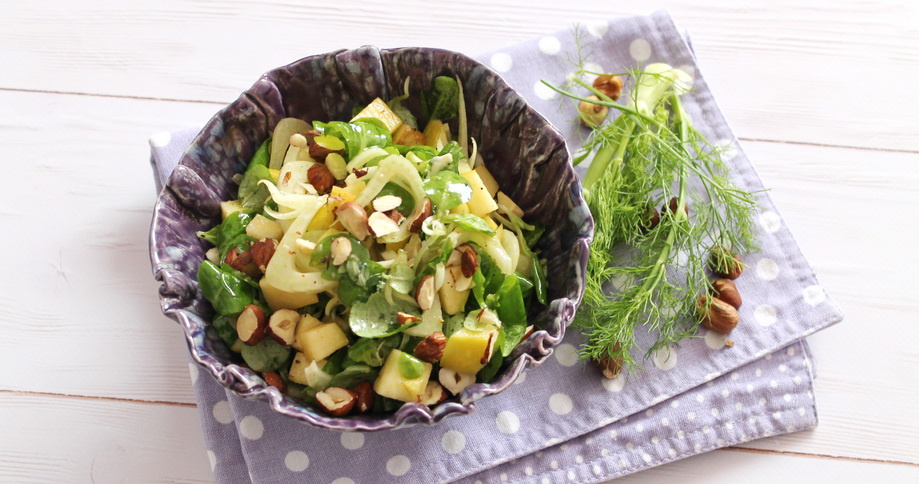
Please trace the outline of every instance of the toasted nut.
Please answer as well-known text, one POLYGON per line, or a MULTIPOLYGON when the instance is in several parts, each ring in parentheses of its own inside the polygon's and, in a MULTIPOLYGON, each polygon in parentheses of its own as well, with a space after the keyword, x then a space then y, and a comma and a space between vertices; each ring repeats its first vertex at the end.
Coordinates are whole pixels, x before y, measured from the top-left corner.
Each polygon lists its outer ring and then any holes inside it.
POLYGON ((489 338, 484 352, 480 360, 480 364, 487 364, 491 358, 493 351, 493 345, 494 337, 496 333, 494 331, 489 334, 489 338))
POLYGON ((399 230, 399 225, 383 212, 373 212, 368 219, 368 225, 372 234, 376 237, 380 237, 391 234, 399 230))
POLYGON ((263 377, 267 384, 275 387, 279 389, 281 393, 285 393, 287 388, 286 383, 279 373, 275 372, 264 372, 263 377))
POLYGON ((578 106, 579 116, 581 123, 588 127, 593 128, 601 124, 607 117, 609 110, 607 106, 596 104, 589 101, 600 101, 599 97, 594 95, 585 97, 588 101, 581 101, 578 106))
POLYGON ((421 403, 425 405, 432 406, 442 402, 447 399, 448 396, 442 385, 434 381, 429 381, 426 386, 421 399, 421 403))
POLYGON ((441 332, 435 332, 428 336, 414 347, 413 355, 421 360, 431 363, 438 361, 442 357, 444 349, 446 345, 446 336, 441 332))
POLYGON ((742 306, 742 298, 734 282, 730 279, 723 278, 713 281, 712 286, 715 297, 725 302, 738 309, 742 306))
POLYGON ((399 145, 412 146, 425 144, 425 138, 423 133, 410 127, 406 124, 402 124, 393 134, 393 143, 399 145))
POLYGON ((415 219, 411 221, 410 231, 415 233, 420 232, 423 222, 433 214, 433 204, 429 198, 424 198, 421 203, 421 207, 415 219))
POLYGON ((386 215, 391 219, 397 224, 400 224, 405 218, 398 210, 393 209, 382 213, 386 215))
POLYGON ((436 294, 434 275, 428 275, 421 280, 416 290, 416 301, 420 309, 423 311, 430 309, 433 305, 436 294))
POLYGON ((352 251, 352 245, 350 240, 346 237, 336 237, 331 242, 330 247, 330 251, 332 258, 332 264, 335 266, 339 266, 346 262, 352 251))
POLYGON ((329 154, 333 153, 342 154, 344 146, 343 142, 333 136, 318 136, 313 139, 309 147, 309 154, 312 159, 319 161, 324 161, 329 154))
POLYGON ((700 316, 702 325, 708 329, 721 334, 729 334, 737 325, 739 321, 739 315, 736 308, 725 302, 717 298, 703 295, 697 301, 697 310, 700 316))
POLYGON ((248 305, 243 310, 238 317, 236 327, 238 335, 241 341, 250 346, 258 343, 266 336, 268 323, 268 319, 261 307, 254 305, 248 305))
POLYGON ((307 173, 308 182, 313 186, 320 195, 328 193, 334 185, 336 181, 334 176, 325 164, 317 163, 310 167, 307 173))
MULTIPOLYGON (((678 209, 679 201, 677 197, 672 197, 668 203, 668 204, 662 207, 661 212, 664 213, 670 212, 676 214, 678 209)), ((684 202, 683 213, 688 218, 690 208, 688 203, 684 202)))
POLYGON ((613 100, 616 100, 620 97, 623 85, 623 81, 619 76, 615 76, 610 73, 598 76, 594 81, 593 86, 594 88, 600 91, 613 100))
POLYGON ((295 331, 299 320, 301 316, 296 310, 290 309, 279 309, 270 316, 268 326, 268 333, 274 340, 283 345, 288 346, 292 345, 295 340, 295 331))
POLYGON ((307 145, 307 138, 303 134, 299 133, 295 133, 289 137, 289 144, 297 148, 305 148, 307 145))
POLYGON ((710 264, 712 271, 719 276, 733 280, 738 278, 743 273, 743 264, 739 256, 728 250, 719 246, 712 248, 710 264))
POLYGON ((359 169, 355 169, 351 172, 355 175, 355 177, 359 179, 366 175, 369 171, 369 170, 365 168, 361 168, 359 169))
POLYGON ((463 275, 468 278, 473 277, 479 266, 478 256, 474 248, 467 244, 463 244, 459 247, 462 251, 461 260, 461 267, 463 275))
POLYGON ((463 391, 467 387, 472 384, 475 383, 476 375, 473 374, 459 373, 447 368, 442 367, 439 371, 438 378, 439 381, 451 394, 456 395, 463 391))
POLYGON ((233 268, 250 276, 250 277, 254 277, 258 275, 258 269, 253 262, 252 254, 250 250, 239 252, 236 248, 232 248, 227 253, 225 257, 225 262, 233 268))
POLYGON ((397 319, 400 326, 403 326, 421 320, 421 318, 408 313, 401 312, 397 312, 397 319))
POLYGON ((660 214, 656 208, 646 207, 645 211, 646 217, 646 221, 643 229, 646 233, 650 231, 657 227, 660 221, 660 214))
POLYGON ((462 248, 463 244, 452 251, 447 260, 445 264, 447 266, 458 266, 462 263, 463 252, 462 248))
POLYGON ((603 376, 608 379, 614 379, 621 373, 623 362, 621 359, 605 358, 599 361, 592 360, 595 366, 600 369, 603 376))
POLYGON ((461 266, 448 266, 445 268, 446 272, 445 278, 452 278, 452 282, 455 289, 460 292, 468 290, 473 286, 473 279, 464 275, 461 266))
POLYGON ((342 417, 350 413, 355 406, 358 397, 356 393, 350 390, 339 387, 330 387, 317 393, 315 397, 317 405, 328 414, 337 417, 342 417))
POLYGON ((352 391, 356 394, 357 398, 356 404, 353 410, 361 414, 370 412, 373 408, 375 397, 372 384, 369 382, 362 382, 353 388, 352 391))
POLYGON ((400 206, 402 202, 402 198, 398 196, 392 195, 385 195, 374 199, 372 203, 374 210, 381 212, 385 212, 396 208, 400 206))
POLYGON ((265 272, 268 265, 276 250, 278 243, 275 239, 265 238, 254 243, 250 250, 253 262, 262 273, 265 272))
POLYGON ((206 259, 213 263, 218 265, 220 264, 219 255, 219 249, 216 247, 212 247, 206 251, 205 255, 206 259))
POLYGON ((345 202, 336 209, 335 213, 338 219, 347 231, 360 241, 366 238, 369 233, 368 218, 363 208, 355 202, 345 202))

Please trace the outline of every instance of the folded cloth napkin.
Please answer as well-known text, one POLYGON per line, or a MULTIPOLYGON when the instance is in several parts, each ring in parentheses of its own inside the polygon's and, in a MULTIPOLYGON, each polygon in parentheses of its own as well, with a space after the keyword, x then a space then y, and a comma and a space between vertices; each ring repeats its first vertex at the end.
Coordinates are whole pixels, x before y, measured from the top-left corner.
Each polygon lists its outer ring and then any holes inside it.
MULTIPOLYGON (((578 361, 576 349, 583 339, 573 330, 546 363, 521 375, 517 383, 504 392, 478 402, 475 413, 436 424, 376 433, 336 432, 309 427, 272 413, 263 402, 238 398, 206 376, 198 378, 198 366, 190 364, 211 464, 219 483, 309 482, 342 484, 372 482, 600 482, 699 453, 772 435, 812 428, 817 422, 812 383, 815 372, 803 337, 841 320, 842 314, 818 284, 813 273, 768 197, 763 195, 758 219, 762 250, 744 258, 750 269, 736 283, 746 299, 740 311, 742 324, 731 334, 736 345, 726 348, 724 336, 702 330, 702 337, 656 352, 642 371, 608 381, 578 361)), ((694 91, 685 96, 685 106, 700 130, 726 148, 736 183, 747 190, 761 190, 761 183, 717 107, 686 40, 664 12, 586 25, 586 38, 598 71, 620 72, 644 63, 661 61, 683 68, 694 75, 694 91)), ((574 69, 568 61, 575 47, 572 31, 565 31, 477 57, 497 71, 568 137, 572 151, 580 145, 576 126, 570 123, 571 112, 562 110, 554 92, 542 86, 540 78, 559 83, 574 69)), ((166 178, 197 131, 191 130, 151 137, 152 161, 159 186, 166 178)), ((652 335, 641 334, 638 339, 648 344, 652 335)))

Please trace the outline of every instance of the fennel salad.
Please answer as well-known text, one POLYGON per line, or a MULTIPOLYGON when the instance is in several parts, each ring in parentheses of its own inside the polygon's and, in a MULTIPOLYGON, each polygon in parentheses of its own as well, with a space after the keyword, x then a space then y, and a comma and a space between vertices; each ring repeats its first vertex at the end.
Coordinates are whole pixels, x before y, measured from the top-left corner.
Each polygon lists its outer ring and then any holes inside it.
POLYGON ((494 380, 504 359, 533 331, 526 316, 533 305, 546 304, 545 260, 532 250, 545 228, 525 221, 525 212, 502 190, 477 151, 475 140, 467 140, 461 81, 439 75, 428 90, 419 92, 422 109, 420 120, 404 104, 410 93, 407 79, 403 95, 385 102, 379 98, 357 110, 351 121, 308 122, 294 118, 282 119, 256 152, 239 181, 238 198, 221 203, 223 222, 198 236, 213 245, 198 270, 198 285, 215 310, 211 328, 248 366, 286 394, 307 401, 333 416, 393 411, 407 401, 434 406, 474 383, 494 380), (453 140, 449 121, 456 119, 457 139, 453 140))

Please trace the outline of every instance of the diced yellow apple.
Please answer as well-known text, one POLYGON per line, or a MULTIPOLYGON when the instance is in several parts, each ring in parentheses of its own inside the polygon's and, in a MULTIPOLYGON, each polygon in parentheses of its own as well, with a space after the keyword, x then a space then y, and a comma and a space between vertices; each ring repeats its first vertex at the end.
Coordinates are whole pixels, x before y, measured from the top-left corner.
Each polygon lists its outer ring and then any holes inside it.
POLYGON ((497 203, 505 207, 513 213, 519 217, 524 217, 524 211, 509 197, 503 192, 499 191, 497 195, 497 203))
POLYGON ((432 364, 423 361, 424 370, 418 378, 410 379, 403 377, 399 368, 399 360, 403 352, 394 348, 389 354, 374 384, 374 391, 381 396, 405 402, 420 402, 432 370, 432 364))
POLYGON ((347 346, 348 342, 348 338, 338 325, 334 323, 324 323, 310 328, 301 333, 298 330, 297 341, 300 347, 302 353, 308 358, 312 360, 319 360, 324 359, 331 355, 340 348, 347 346))
POLYGON ((318 361, 308 359, 306 355, 301 352, 297 352, 289 370, 288 377, 290 380, 300 384, 314 387, 319 386, 327 386, 329 380, 331 380, 331 376, 322 371, 322 367, 327 363, 324 360, 318 361))
POLYGON ((488 360, 482 361, 485 355, 491 355, 498 337, 498 329, 490 325, 481 331, 474 331, 464 327, 455 332, 448 339, 440 362, 440 366, 461 373, 475 374, 484 367, 488 360))
POLYGON ((222 201, 220 204, 221 209, 222 219, 225 219, 234 213, 243 209, 241 202, 237 200, 230 200, 226 201, 222 201))
POLYGON ((336 204, 336 207, 341 204, 348 201, 353 202, 356 200, 356 194, 344 187, 333 186, 330 193, 330 203, 336 204), (337 198, 342 200, 333 200, 337 198))
POLYGON ((354 121, 363 118, 370 118, 378 120, 382 122, 390 132, 394 132, 403 122, 399 116, 391 110, 385 102, 379 98, 376 98, 356 115, 351 121, 354 121))
POLYGON ((450 210, 451 213, 458 214, 468 214, 471 212, 467 203, 463 203, 459 205, 450 210))
POLYGON ((271 310, 275 311, 279 309, 297 309, 304 306, 318 302, 318 294, 310 292, 297 293, 280 290, 269 283, 266 277, 259 280, 259 285, 271 310))
POLYGON ((300 321, 299 319, 295 332, 295 340, 292 346, 298 350, 302 350, 299 340, 306 338, 302 335, 309 330, 322 324, 324 324, 321 321, 309 314, 301 315, 300 321))
POLYGON ((308 225, 306 230, 314 230, 327 229, 334 223, 335 217, 333 212, 334 208, 328 203, 321 206, 316 213, 308 225))
POLYGON ((484 164, 480 163, 474 168, 486 188, 491 196, 494 198, 499 190, 499 185, 493 176, 484 164))
POLYGON ((480 217, 484 217, 498 208, 498 207, 479 175, 474 169, 461 174, 470 184, 472 188, 472 198, 466 203, 472 213, 480 217))
POLYGON ((250 221, 246 228, 247 235, 256 239, 257 240, 261 240, 267 238, 279 240, 283 237, 283 230, 281 226, 277 221, 269 219, 261 214, 256 214, 250 221))
POLYGON ((456 288, 456 281, 464 277, 460 266, 451 266, 446 268, 444 278, 444 282, 439 291, 440 301, 443 312, 449 315, 454 315, 463 311, 470 293, 470 289, 460 290, 456 288))
POLYGON ((450 141, 449 130, 449 126, 441 121, 437 120, 431 120, 424 129, 425 145, 429 146, 437 150, 441 149, 450 141))

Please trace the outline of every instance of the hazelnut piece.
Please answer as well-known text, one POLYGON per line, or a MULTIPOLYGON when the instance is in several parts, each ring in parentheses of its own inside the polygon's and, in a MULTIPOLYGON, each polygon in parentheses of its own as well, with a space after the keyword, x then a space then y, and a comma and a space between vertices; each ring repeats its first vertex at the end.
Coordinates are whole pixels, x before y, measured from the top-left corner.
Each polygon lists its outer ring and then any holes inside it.
POLYGON ((254 243, 250 249, 253 262, 262 273, 266 271, 268 265, 276 250, 278 243, 275 239, 265 238, 254 243))
POLYGON ((423 361, 430 363, 434 363, 442 357, 444 349, 446 345, 446 336, 441 332, 435 332, 430 335, 420 342, 416 346, 413 352, 414 356, 423 361))
POLYGON ((332 265, 339 266, 345 263, 352 252, 352 245, 350 240, 346 237, 336 237, 331 241, 330 248, 330 253, 332 257, 332 265))
POLYGON ((329 192, 337 180, 325 164, 317 163, 311 166, 307 172, 307 180, 316 190, 320 195, 329 193, 329 192))
POLYGON ((578 108, 580 121, 586 126, 590 128, 594 128, 600 125, 606 118, 609 111, 608 107, 590 101, 600 101, 599 97, 594 95, 585 97, 586 100, 580 102, 578 108))
POLYGON ((370 412, 373 408, 375 397, 372 385, 370 382, 362 382, 353 388, 352 391, 357 395, 357 400, 354 409, 356 412, 361 414, 370 412))
POLYGON ((742 298, 733 280, 725 278, 714 280, 712 286, 715 297, 729 304, 735 308, 739 309, 742 304, 742 298))
POLYGON ((743 265, 740 258, 732 252, 720 246, 712 247, 710 265, 712 271, 719 276, 733 280, 738 278, 743 273, 743 265))
POLYGON ((606 73, 597 77, 593 83, 593 87, 613 100, 617 100, 620 96, 622 91, 623 82, 620 76, 615 76, 610 73, 606 73))
POLYGON ((423 311, 429 310, 433 305, 434 299, 436 295, 435 283, 433 275, 428 275, 421 280, 416 290, 416 301, 420 309, 423 311))
POLYGON ((292 345, 295 340, 295 332, 300 315, 296 310, 288 309, 279 309, 270 316, 268 326, 268 333, 274 340, 283 345, 288 346, 292 345))
POLYGON ((433 206, 431 200, 428 198, 424 198, 421 203, 421 207, 415 219, 411 221, 410 230, 412 233, 416 233, 421 230, 423 222, 433 214, 433 206))
POLYGON ((467 278, 472 278, 479 266, 479 263, 477 254, 473 247, 467 244, 463 244, 457 249, 461 250, 461 260, 460 264, 463 275, 467 278))
POLYGON ((380 237, 391 234, 399 230, 399 225, 394 220, 384 213, 380 212, 373 212, 368 219, 368 225, 371 233, 376 237, 380 237))
POLYGON ((700 316, 702 326, 712 331, 722 334, 729 334, 737 325, 739 321, 739 315, 736 308, 721 300, 710 296, 702 295, 697 302, 697 310, 700 316))
POLYGON ((435 381, 429 381, 426 386, 421 399, 420 403, 430 406, 435 405, 445 400, 448 396, 442 385, 435 381))
POLYGON ((278 372, 264 372, 263 377, 265 381, 268 385, 273 386, 279 389, 281 393, 285 393, 287 388, 286 383, 278 372))
POLYGON ((339 387, 330 387, 317 393, 315 397, 317 405, 328 414, 337 417, 343 417, 350 413, 355 406, 358 398, 357 394, 350 390, 339 387))
POLYGON ((266 336, 268 323, 268 319, 260 306, 251 304, 244 308, 238 317, 236 327, 239 338, 247 345, 256 345, 266 336))
POLYGON ((476 375, 472 374, 460 373, 450 369, 442 367, 439 371, 438 376, 439 381, 451 394, 456 395, 463 391, 467 387, 472 384, 475 383, 476 375))
POLYGON ((361 206, 354 202, 348 202, 344 203, 337 208, 335 213, 339 221, 353 236, 359 240, 366 238, 369 233, 368 218, 364 210, 361 206))

